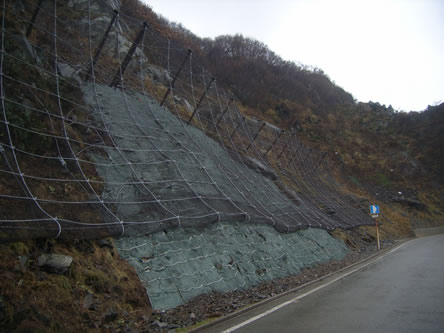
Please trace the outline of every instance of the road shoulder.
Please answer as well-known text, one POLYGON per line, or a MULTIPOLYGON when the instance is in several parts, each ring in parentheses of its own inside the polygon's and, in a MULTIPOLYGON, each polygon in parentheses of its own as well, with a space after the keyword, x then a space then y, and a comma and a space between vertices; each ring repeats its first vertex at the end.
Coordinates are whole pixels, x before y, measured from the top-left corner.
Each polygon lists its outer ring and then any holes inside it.
POLYGON ((199 332, 230 332, 279 309, 321 289, 361 270, 377 262, 388 255, 404 246, 410 240, 403 240, 395 243, 391 246, 375 253, 366 258, 333 272, 323 276, 297 287, 289 290, 283 293, 246 307, 238 311, 232 313, 189 331, 194 333, 199 332))

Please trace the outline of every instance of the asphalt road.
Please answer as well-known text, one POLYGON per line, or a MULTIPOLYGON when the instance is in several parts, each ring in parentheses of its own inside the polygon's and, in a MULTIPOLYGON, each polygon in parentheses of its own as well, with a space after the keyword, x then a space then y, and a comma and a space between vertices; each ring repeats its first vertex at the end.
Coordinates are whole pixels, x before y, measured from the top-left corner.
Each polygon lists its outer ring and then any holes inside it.
MULTIPOLYGON (((406 243, 400 248, 360 271, 343 278, 303 297, 289 301, 278 310, 268 309, 270 313, 237 329, 225 327, 219 331, 242 333, 279 332, 395 332, 444 332, 444 234, 412 240, 406 243)), ((241 320, 237 324, 243 325, 241 320)), ((244 322, 249 318, 243 318, 244 322)))

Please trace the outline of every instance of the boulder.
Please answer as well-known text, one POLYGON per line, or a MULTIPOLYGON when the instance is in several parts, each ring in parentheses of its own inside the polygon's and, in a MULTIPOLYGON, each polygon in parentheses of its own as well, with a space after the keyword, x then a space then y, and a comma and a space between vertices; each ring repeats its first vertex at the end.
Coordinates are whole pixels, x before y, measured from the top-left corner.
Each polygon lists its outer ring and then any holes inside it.
POLYGON ((83 302, 83 308, 89 310, 97 310, 97 305, 96 307, 95 302, 93 294, 89 293, 84 297, 83 302))
POLYGON ((72 263, 73 258, 69 256, 58 254, 42 254, 38 259, 38 265, 41 269, 50 273, 60 274, 64 274, 68 270, 72 263))
POLYGON ((168 323, 162 322, 158 320, 156 320, 152 322, 151 326, 160 328, 161 329, 166 329, 164 328, 168 327, 168 323))
POLYGON ((79 85, 80 85, 82 84, 82 80, 79 75, 80 70, 81 72, 81 67, 80 69, 76 69, 70 65, 65 63, 59 62, 58 65, 58 71, 61 76, 67 78, 76 80, 79 85))

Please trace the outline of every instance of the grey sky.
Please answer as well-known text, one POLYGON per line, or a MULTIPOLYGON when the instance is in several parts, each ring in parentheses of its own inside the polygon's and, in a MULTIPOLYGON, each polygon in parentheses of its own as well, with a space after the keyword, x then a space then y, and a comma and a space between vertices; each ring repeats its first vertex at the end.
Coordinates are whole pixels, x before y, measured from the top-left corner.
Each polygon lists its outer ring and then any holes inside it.
POLYGON ((214 38, 219 35, 241 33, 246 36, 260 40, 285 59, 321 68, 330 78, 360 101, 376 101, 399 110, 421 110, 444 99, 444 0, 373 0, 369 1, 351 0, 226 0, 222 1, 210 0, 143 0, 155 11, 171 21, 179 22, 198 36, 214 38))

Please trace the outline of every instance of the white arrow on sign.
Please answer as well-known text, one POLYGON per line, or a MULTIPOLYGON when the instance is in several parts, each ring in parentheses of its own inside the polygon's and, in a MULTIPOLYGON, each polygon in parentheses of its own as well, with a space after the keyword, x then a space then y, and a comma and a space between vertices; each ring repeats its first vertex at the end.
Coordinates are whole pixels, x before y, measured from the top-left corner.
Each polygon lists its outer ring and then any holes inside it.
POLYGON ((371 204, 370 209, 371 214, 379 214, 379 206, 377 205, 372 205, 371 204))

